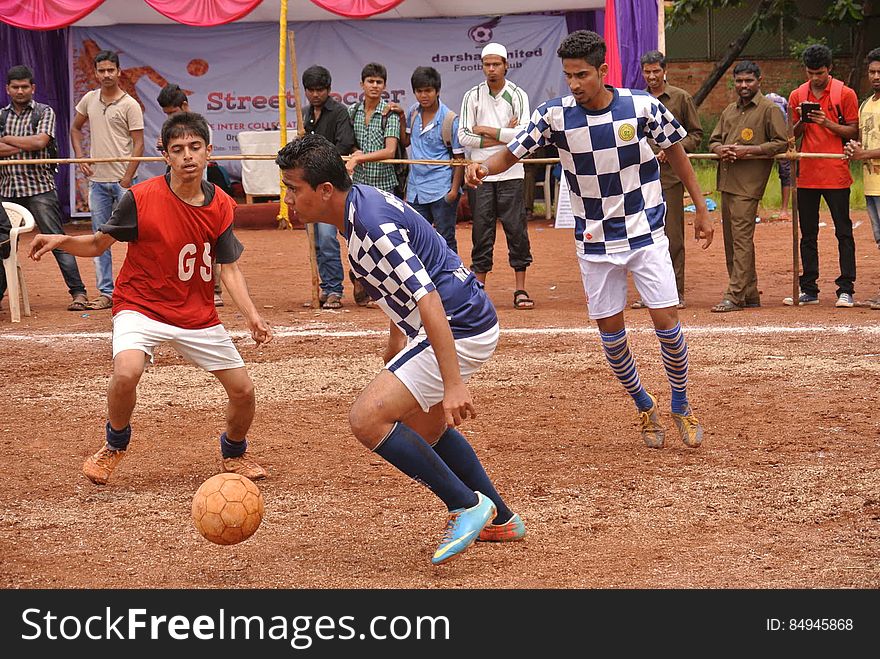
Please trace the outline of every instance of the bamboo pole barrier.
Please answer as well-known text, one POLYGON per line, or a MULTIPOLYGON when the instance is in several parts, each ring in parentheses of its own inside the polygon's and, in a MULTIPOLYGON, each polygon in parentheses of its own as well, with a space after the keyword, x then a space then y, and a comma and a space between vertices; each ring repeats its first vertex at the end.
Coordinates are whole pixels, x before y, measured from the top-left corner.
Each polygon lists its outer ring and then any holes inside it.
MULTIPOLYGON (((295 45, 294 31, 288 31, 288 49, 291 62, 291 69, 294 98, 294 103, 297 119, 297 135, 302 136, 305 132, 298 72, 295 45)), ((319 275, 317 267, 315 232, 314 223, 303 222, 306 231, 308 252, 311 276, 312 290, 312 308, 321 308, 320 298, 319 275)), ((282 180, 280 193, 284 194, 285 187, 282 180)), ((281 205, 285 205, 282 195, 281 205)))

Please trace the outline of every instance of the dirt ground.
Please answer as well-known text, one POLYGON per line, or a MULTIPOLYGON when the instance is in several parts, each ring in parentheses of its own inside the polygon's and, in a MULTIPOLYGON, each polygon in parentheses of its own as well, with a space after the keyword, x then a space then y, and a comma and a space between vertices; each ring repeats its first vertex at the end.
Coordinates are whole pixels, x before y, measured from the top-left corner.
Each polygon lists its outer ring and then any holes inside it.
MULTIPOLYGON (((501 316, 502 336, 495 358, 471 381, 478 417, 462 426, 501 491, 529 528, 524 542, 477 545, 447 565, 434 568, 429 561, 445 522, 444 508, 434 496, 358 445, 347 428, 347 410, 358 392, 378 370, 388 322, 380 311, 355 307, 348 290, 341 311, 307 309, 310 279, 305 231, 242 229, 243 265, 254 299, 278 332, 275 342, 259 351, 245 335, 242 319, 231 305, 220 310, 256 382, 258 414, 250 434, 252 452, 272 473, 260 486, 267 507, 263 524, 251 540, 229 547, 214 546, 199 536, 190 519, 191 496, 218 468, 217 436, 223 429, 223 390, 212 378, 183 362, 171 349, 162 349, 141 384, 130 451, 106 487, 94 486, 81 475, 81 462, 101 445, 110 362, 109 311, 66 312, 67 295, 53 259, 24 264, 34 315, 13 326, 6 299, 0 317, 0 431, 5 486, 0 489, 0 587, 14 588, 878 588, 880 579, 880 424, 875 413, 880 366, 880 311, 835 308, 836 243, 829 217, 820 238, 821 305, 799 308, 781 306, 791 289, 791 223, 761 223, 755 230, 763 308, 734 313, 710 314, 727 283, 721 234, 707 252, 688 245, 686 308, 681 314, 690 344, 690 399, 707 432, 702 448, 690 451, 679 441, 666 411, 670 394, 647 313, 626 311, 642 382, 660 398, 669 432, 666 449, 650 451, 640 440, 634 407, 604 361, 597 333, 587 316, 570 233, 538 218, 530 223, 534 260, 527 283, 537 307, 530 312, 512 309, 513 279, 501 230, 489 289, 501 316)), ((880 258, 864 213, 855 213, 858 267, 857 299, 871 297, 880 287, 880 258)), ((460 252, 470 254, 470 224, 459 224, 460 252)), ((81 274, 94 295, 92 262, 80 259, 81 274)), ((125 246, 114 246, 114 265, 120 267, 125 246)))

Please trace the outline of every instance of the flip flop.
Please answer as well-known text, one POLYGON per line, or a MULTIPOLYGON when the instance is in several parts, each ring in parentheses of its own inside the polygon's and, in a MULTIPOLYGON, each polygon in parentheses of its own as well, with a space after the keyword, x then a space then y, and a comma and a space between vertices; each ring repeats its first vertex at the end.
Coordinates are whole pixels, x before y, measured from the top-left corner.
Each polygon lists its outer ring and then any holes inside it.
POLYGON ((79 294, 74 296, 71 303, 67 307, 67 311, 83 311, 88 309, 88 300, 86 296, 82 294, 79 294))
POLYGON ((532 309, 534 308, 534 302, 530 297, 526 290, 519 289, 514 292, 514 308, 519 310, 532 309))
POLYGON ((112 308, 112 299, 106 295, 102 294, 87 304, 87 310, 100 310, 112 308))
POLYGON ((711 308, 711 312, 721 313, 738 311, 742 311, 743 307, 734 303, 728 299, 724 299, 719 303, 711 308))

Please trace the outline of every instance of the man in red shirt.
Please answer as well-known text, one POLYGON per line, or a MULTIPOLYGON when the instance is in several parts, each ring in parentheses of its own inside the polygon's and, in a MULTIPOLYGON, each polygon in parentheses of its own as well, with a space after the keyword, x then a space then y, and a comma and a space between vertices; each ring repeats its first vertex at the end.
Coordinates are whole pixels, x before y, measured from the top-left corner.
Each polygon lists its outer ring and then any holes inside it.
POLYGON ((270 342, 273 334, 251 300, 238 261, 244 248, 232 232, 234 201, 220 189, 202 178, 211 150, 208 125, 200 114, 183 112, 170 117, 162 127, 163 154, 171 172, 130 187, 109 219, 91 236, 37 235, 32 242, 30 256, 38 262, 42 255, 59 248, 79 257, 96 257, 118 241, 128 242, 128 250, 113 293, 113 372, 109 387, 105 445, 83 463, 83 474, 96 484, 104 484, 126 452, 131 436, 130 422, 136 399, 136 388, 156 345, 168 341, 184 358, 216 376, 227 392, 226 431, 220 437, 221 471, 238 473, 251 479, 266 478, 267 472, 247 455, 246 435, 255 414, 254 387, 241 358, 219 318, 213 302, 213 260, 222 264, 221 281, 245 318, 254 340, 259 344, 270 342))
MULTIPOLYGON (((797 198, 801 235, 800 248, 803 271, 801 276, 799 299, 785 298, 784 303, 790 305, 818 304, 818 240, 820 199, 824 198, 830 210, 838 243, 840 274, 836 281, 837 307, 853 307, 854 284, 856 277, 855 247, 852 223, 849 213, 849 195, 852 182, 848 162, 842 159, 803 159, 798 161, 797 198)), ((806 48, 802 56, 809 81, 792 92, 789 99, 789 111, 795 137, 801 139, 800 151, 806 153, 824 153, 843 154, 843 145, 858 136, 858 99, 853 90, 831 76, 832 58, 830 49, 823 45, 815 44, 806 48), (801 102, 818 104, 819 108, 802 114, 801 102)))

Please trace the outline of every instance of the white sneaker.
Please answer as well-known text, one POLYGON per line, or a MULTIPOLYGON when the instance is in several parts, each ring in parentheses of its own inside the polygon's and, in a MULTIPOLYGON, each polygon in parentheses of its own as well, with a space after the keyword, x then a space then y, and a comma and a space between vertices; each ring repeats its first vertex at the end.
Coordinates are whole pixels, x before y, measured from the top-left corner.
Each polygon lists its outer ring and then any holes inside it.
POLYGON ((839 308, 850 308, 854 306, 853 295, 846 293, 841 293, 838 298, 835 306, 839 308))

